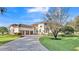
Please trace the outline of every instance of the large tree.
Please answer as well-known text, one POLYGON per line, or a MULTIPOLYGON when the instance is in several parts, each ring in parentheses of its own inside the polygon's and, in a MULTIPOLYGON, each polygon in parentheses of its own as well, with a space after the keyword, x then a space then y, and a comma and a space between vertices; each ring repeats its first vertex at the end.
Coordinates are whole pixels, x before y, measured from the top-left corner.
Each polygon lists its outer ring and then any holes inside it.
POLYGON ((8 29, 5 27, 0 27, 0 33, 3 35, 5 32, 8 33, 8 29))
POLYGON ((70 26, 66 26, 68 25, 65 26, 61 29, 63 33, 64 32, 66 34, 73 34, 74 32, 74 28, 70 26))
POLYGON ((74 22, 75 30, 78 31, 79 31, 79 16, 78 16, 76 17, 75 18, 74 22))
POLYGON ((67 25, 73 27, 76 32, 79 32, 79 16, 76 16, 74 20, 68 22, 67 25))
POLYGON ((45 21, 49 22, 48 23, 49 28, 53 34, 56 39, 59 32, 61 27, 65 24, 68 17, 69 16, 68 13, 69 8, 57 7, 56 8, 52 8, 46 13, 44 19, 45 17, 45 21))

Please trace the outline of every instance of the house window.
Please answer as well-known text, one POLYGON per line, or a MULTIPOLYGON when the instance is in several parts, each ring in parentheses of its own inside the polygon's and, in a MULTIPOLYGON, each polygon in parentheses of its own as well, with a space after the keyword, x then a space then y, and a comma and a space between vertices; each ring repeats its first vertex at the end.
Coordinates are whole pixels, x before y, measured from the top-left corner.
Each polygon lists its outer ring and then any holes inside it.
POLYGON ((47 26, 47 23, 44 24, 47 26))
POLYGON ((39 29, 39 32, 41 32, 41 29, 39 29))
POLYGON ((41 25, 40 27, 42 27, 41 25))
POLYGON ((14 29, 12 31, 14 34, 14 29))
POLYGON ((36 33, 39 31, 37 30, 33 31, 36 33))
POLYGON ((49 30, 48 28, 45 28, 45 29, 46 34, 49 30))

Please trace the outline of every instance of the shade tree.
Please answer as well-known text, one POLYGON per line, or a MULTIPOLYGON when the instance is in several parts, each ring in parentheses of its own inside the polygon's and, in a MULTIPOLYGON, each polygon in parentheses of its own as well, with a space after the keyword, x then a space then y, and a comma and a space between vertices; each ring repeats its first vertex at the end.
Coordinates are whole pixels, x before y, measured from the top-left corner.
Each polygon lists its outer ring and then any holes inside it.
POLYGON ((68 12, 69 8, 59 7, 54 7, 56 8, 51 8, 48 12, 44 14, 45 16, 44 17, 44 21, 48 22, 48 26, 55 38, 57 38, 58 34, 60 31, 60 30, 65 24, 67 20, 67 19, 69 16, 68 12))

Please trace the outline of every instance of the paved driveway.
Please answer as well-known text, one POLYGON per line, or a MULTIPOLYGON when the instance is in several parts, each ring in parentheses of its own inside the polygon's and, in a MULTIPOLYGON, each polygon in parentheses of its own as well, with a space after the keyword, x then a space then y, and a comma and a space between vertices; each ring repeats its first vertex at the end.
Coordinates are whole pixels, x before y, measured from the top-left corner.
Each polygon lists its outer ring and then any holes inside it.
POLYGON ((0 51, 47 51, 47 49, 43 46, 41 45, 38 39, 38 36, 28 36, 21 38, 14 41, 12 41, 3 45, 4 46, 0 46, 0 51))

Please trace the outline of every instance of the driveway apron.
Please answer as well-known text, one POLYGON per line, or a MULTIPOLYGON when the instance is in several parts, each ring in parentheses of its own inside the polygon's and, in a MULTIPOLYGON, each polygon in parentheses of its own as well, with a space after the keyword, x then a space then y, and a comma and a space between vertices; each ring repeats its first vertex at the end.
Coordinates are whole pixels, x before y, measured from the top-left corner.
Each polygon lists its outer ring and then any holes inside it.
POLYGON ((39 41, 39 37, 34 35, 30 36, 32 35, 28 35, 22 38, 20 38, 14 41, 9 42, 1 46, 0 47, 0 51, 48 51, 48 49, 47 49, 42 45, 41 45, 39 41))

